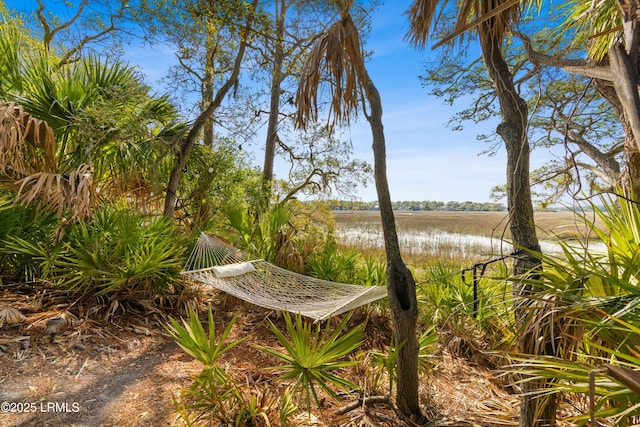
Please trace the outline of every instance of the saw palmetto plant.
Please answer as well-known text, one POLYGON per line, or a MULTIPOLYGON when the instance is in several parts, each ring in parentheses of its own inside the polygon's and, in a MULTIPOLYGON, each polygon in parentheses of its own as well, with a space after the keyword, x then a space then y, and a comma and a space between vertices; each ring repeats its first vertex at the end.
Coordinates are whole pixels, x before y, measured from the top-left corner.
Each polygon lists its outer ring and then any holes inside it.
POLYGON ((170 318, 169 324, 166 328, 169 334, 185 352, 203 364, 204 368, 198 375, 194 376, 194 383, 173 400, 177 410, 187 425, 198 425, 206 420, 211 425, 233 423, 236 404, 242 397, 241 392, 235 385, 230 376, 220 364, 218 359, 225 353, 242 342, 242 340, 228 341, 229 335, 238 317, 232 319, 221 333, 217 333, 211 307, 208 311, 208 324, 207 329, 201 324, 197 312, 192 308, 188 308, 187 319, 178 320, 174 318, 170 318))
POLYGON ((0 104, 0 184, 16 191, 18 200, 27 204, 35 203, 39 208, 55 210, 60 217, 65 211, 69 211, 72 219, 88 218, 92 212, 96 199, 93 184, 93 176, 91 168, 86 164, 60 171, 57 167, 57 149, 53 129, 44 121, 36 118, 15 103, 0 104))
POLYGON ((538 280, 531 280, 531 285, 538 291, 529 308, 530 315, 524 324, 521 336, 530 337, 527 347, 531 353, 536 354, 535 346, 547 346, 553 349, 553 356, 539 357, 518 355, 514 370, 527 375, 523 382, 550 379, 549 387, 538 392, 542 395, 561 393, 575 393, 587 396, 591 407, 575 419, 584 424, 590 418, 606 419, 617 425, 636 423, 640 416, 640 389, 637 382, 640 377, 640 289, 639 285, 640 210, 634 202, 624 197, 602 197, 600 206, 593 207, 602 224, 599 228, 592 224, 593 231, 606 248, 602 253, 588 249, 587 245, 577 247, 563 243, 564 257, 556 258, 550 256, 544 257, 545 267, 538 280), (549 340, 535 339, 542 336, 553 337, 549 340))
POLYGON ((182 256, 185 246, 175 243, 178 236, 170 221, 164 218, 154 218, 150 220, 144 215, 129 211, 126 206, 106 206, 96 212, 93 219, 69 225, 62 241, 53 243, 46 240, 31 241, 15 236, 9 236, 0 251, 10 256, 25 255, 38 265, 38 276, 43 280, 48 280, 74 293, 91 295, 112 294, 147 297, 163 294, 170 290, 182 268, 182 256))
POLYGON ((312 398, 318 408, 322 408, 319 390, 323 391, 331 398, 338 399, 338 395, 334 388, 345 391, 355 390, 357 386, 335 372, 358 363, 354 360, 345 360, 346 357, 360 345, 364 337, 363 333, 364 325, 361 324, 347 331, 347 325, 351 316, 345 316, 336 328, 332 328, 329 321, 324 328, 320 324, 314 325, 303 319, 298 313, 293 320, 291 315, 285 312, 284 317, 289 338, 272 322, 268 322, 270 327, 284 351, 264 346, 256 346, 261 350, 275 357, 285 363, 271 368, 282 372, 281 378, 293 380, 292 393, 302 392, 305 398, 305 402, 309 411, 312 398))

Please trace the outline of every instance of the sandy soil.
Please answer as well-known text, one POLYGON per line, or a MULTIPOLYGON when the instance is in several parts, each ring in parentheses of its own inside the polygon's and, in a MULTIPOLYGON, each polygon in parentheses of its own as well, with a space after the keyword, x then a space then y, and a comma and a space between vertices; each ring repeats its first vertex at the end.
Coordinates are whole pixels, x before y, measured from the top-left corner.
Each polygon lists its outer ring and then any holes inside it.
MULTIPOLYGON (((200 372, 202 366, 178 347, 159 324, 149 318, 134 316, 114 322, 72 319, 52 343, 45 329, 47 320, 54 316, 68 314, 63 311, 49 310, 45 312, 26 313, 25 321, 15 325, 4 325, 0 331, 0 402, 7 402, 0 415, 0 426, 164 426, 183 425, 182 420, 176 415, 173 398, 192 383, 191 377, 200 372)), ((421 385, 421 397, 426 415, 438 425, 517 426, 517 399, 490 370, 470 358, 452 356, 452 352, 465 352, 459 340, 448 339, 449 344, 458 343, 455 349, 450 345, 437 359, 432 373, 421 385)), ((245 342, 225 355, 223 363, 232 372, 235 379, 250 386, 283 387, 282 381, 274 374, 263 369, 274 364, 266 355, 253 347, 252 342, 276 347, 275 339, 266 324, 266 317, 281 322, 277 314, 242 303, 230 306, 226 304, 214 306, 216 325, 225 325, 239 309, 242 313, 230 338, 249 337, 245 342)), ((344 402, 325 401, 324 421, 315 412, 310 420, 303 411, 296 425, 339 426, 395 426, 403 424, 389 405, 381 404, 356 409, 340 416, 334 415, 337 409, 348 403, 348 399, 344 402)), ((388 318, 370 318, 366 330, 366 348, 381 347, 387 344, 390 335, 388 318)), ((0 303, 18 305, 16 295, 0 294, 0 303)), ((361 370, 349 374, 356 383, 361 370)))

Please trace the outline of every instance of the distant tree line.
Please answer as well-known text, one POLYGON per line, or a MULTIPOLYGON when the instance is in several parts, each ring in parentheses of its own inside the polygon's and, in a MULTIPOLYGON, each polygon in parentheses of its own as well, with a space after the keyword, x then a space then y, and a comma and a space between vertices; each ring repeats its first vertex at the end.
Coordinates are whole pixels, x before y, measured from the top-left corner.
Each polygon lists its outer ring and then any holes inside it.
MULTIPOLYGON (((396 201, 392 203, 394 210, 434 211, 505 211, 506 207, 502 204, 498 203, 484 202, 475 202, 467 201, 463 202, 453 201, 446 202, 438 201, 396 201)), ((331 210, 378 210, 379 208, 377 201, 356 201, 330 200, 328 203, 331 210)))

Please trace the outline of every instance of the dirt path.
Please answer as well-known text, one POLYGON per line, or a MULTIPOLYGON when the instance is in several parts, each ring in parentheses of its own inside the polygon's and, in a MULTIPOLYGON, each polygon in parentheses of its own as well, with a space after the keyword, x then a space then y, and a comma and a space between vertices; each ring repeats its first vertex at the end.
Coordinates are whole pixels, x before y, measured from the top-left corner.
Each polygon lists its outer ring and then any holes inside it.
MULTIPOLYGON (((15 339, 26 335, 13 335, 13 341, 3 345, 5 352, 0 354, 0 402, 17 412, 0 411, 0 426, 149 426, 172 425, 177 421, 173 411, 172 396, 191 383, 189 375, 199 369, 198 363, 179 349, 176 344, 158 331, 149 332, 148 336, 127 329, 104 325, 100 328, 92 328, 83 333, 71 333, 60 337, 53 343, 35 328, 31 328, 28 348, 15 339)), ((11 336, 4 331, 4 341, 10 340, 11 336)))
MULTIPOLYGON (((78 322, 62 331, 52 344, 45 332, 46 321, 57 313, 47 312, 28 315, 25 321, 17 325, 0 327, 0 403, 6 402, 0 413, 0 426, 24 427, 31 426, 77 427, 110 426, 126 427, 184 425, 175 412, 173 398, 192 384, 192 377, 201 371, 202 365, 181 350, 159 325, 138 316, 119 324, 89 321, 78 322)), ((430 375, 428 382, 420 386, 426 414, 439 425, 517 426, 517 397, 506 392, 496 381, 493 373, 464 359, 443 353, 430 375)), ((268 373, 263 369, 276 363, 254 347, 255 343, 274 347, 278 345, 264 319, 268 316, 278 324, 282 319, 270 312, 246 305, 241 307, 214 307, 216 324, 221 330, 239 309, 242 313, 232 331, 231 340, 248 337, 246 341, 225 354, 222 362, 239 383, 257 389, 268 387, 283 388, 282 382, 275 373, 268 373)), ((385 405, 352 411, 344 416, 334 416, 335 410, 343 404, 326 400, 324 423, 317 417, 310 421, 305 411, 301 411, 299 426, 368 426, 390 427, 402 425, 392 409, 385 405)), ((389 320, 384 317, 369 320, 365 333, 367 337, 366 348, 384 348, 390 340, 389 320)), ((359 370, 347 374, 352 381, 360 383, 368 369, 363 365, 359 370)))

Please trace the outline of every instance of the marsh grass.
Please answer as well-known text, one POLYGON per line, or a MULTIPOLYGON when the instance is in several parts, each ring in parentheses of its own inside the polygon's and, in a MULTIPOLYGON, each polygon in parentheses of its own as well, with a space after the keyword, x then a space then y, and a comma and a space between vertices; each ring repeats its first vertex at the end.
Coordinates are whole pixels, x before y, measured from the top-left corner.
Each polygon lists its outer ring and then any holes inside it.
MULTIPOLYGON (((508 225, 508 216, 506 212, 463 212, 441 211, 426 211, 406 212, 395 212, 396 223, 399 231, 435 229, 452 233, 475 235, 507 240, 511 238, 508 225)), ((536 212, 535 221, 541 235, 549 235, 564 239, 579 239, 589 232, 589 228, 577 214, 567 211, 561 212, 536 212)), ((338 227, 361 224, 380 224, 379 211, 335 211, 334 216, 338 227)), ((596 214, 592 214, 592 219, 598 223, 596 214)))
MULTIPOLYGON (((507 279, 512 267, 512 260, 507 256, 515 250, 510 243, 506 212, 430 212, 396 212, 396 221, 399 241, 403 258, 412 271, 417 284, 417 291, 421 316, 425 325, 437 324, 442 331, 447 330, 472 342, 483 341, 492 349, 507 349, 515 342, 512 306, 512 285, 507 279), (462 271, 487 262, 487 267, 482 275, 478 269, 477 307, 474 303, 472 270, 467 272, 463 278, 462 271)), ((370 259, 376 259, 384 266, 383 236, 378 212, 356 211, 352 212, 334 212, 336 223, 336 241, 340 251, 359 254, 370 259)), ((561 253, 559 241, 577 241, 596 234, 578 216, 570 212, 546 212, 535 215, 543 253, 561 253)))
MULTIPOLYGON (((475 263, 478 259, 509 254, 514 250, 508 242, 511 238, 508 227, 507 214, 503 212, 468 212, 424 211, 422 212, 397 212, 395 216, 401 249, 406 262, 412 265, 419 265, 426 262, 441 261, 458 262, 462 264, 475 263)), ((338 244, 341 249, 348 249, 371 254, 382 252, 383 242, 379 213, 374 211, 334 212, 337 229, 338 244)), ((557 240, 582 240, 596 236, 580 217, 571 212, 537 212, 535 217, 543 251, 558 251, 557 240)))

